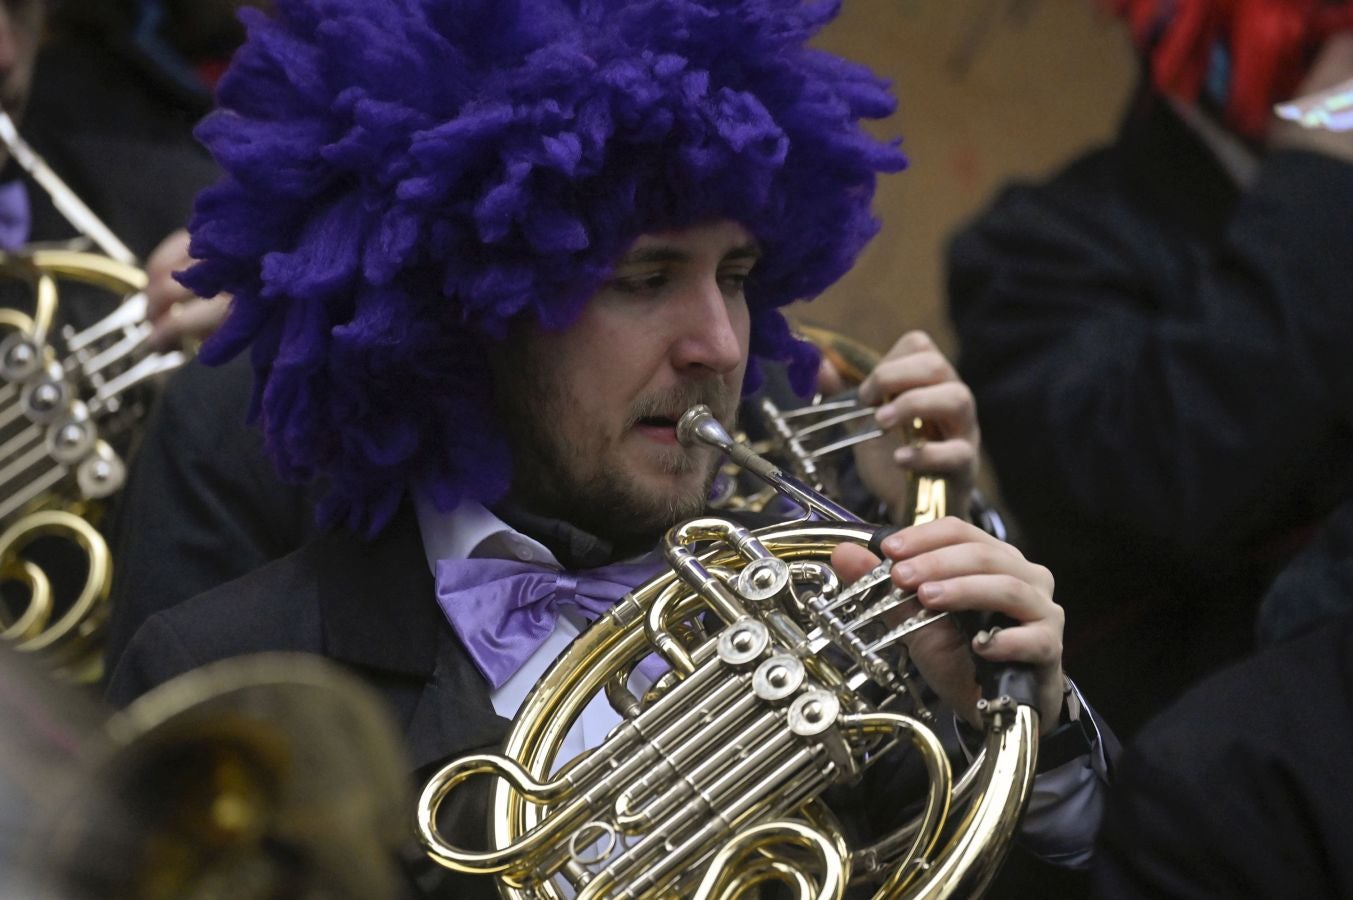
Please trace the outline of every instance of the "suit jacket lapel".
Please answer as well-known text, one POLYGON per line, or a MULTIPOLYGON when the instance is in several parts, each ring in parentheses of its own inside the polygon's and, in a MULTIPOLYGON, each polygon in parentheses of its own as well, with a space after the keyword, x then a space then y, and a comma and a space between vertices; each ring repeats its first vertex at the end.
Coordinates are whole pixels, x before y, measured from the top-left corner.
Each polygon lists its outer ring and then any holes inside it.
POLYGON ((494 711, 485 681, 453 635, 442 641, 433 672, 417 701, 406 730, 408 749, 415 769, 421 769, 428 764, 478 751, 495 750, 500 747, 506 735, 509 722, 494 711))
MULTIPOLYGON (((368 680, 383 686, 403 726, 414 769, 470 752, 502 745, 509 723, 494 711, 487 682, 476 669, 435 602, 435 582, 429 570, 413 508, 406 501, 387 528, 370 543, 343 531, 326 535, 326 564, 318 580, 324 651, 329 657, 368 671, 368 680)), ((775 518, 759 514, 725 514, 753 528, 771 523, 775 518)))
POLYGON ((494 712, 487 683, 474 667, 435 602, 435 589, 411 504, 405 503, 389 526, 370 543, 342 531, 327 535, 329 563, 318 582, 325 655, 369 672, 368 679, 383 687, 404 727, 407 745, 415 767, 501 743, 508 723, 494 712))

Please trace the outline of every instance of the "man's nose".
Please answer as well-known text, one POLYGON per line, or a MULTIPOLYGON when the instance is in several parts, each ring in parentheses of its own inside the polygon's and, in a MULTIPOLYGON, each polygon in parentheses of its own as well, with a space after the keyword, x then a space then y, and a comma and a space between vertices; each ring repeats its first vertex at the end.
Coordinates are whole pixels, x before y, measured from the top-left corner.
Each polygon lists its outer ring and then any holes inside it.
POLYGON ((729 373, 740 365, 746 350, 746 310, 741 298, 734 300, 726 296, 715 279, 697 286, 684 301, 678 304, 678 336, 673 345, 673 364, 679 370, 705 369, 720 375, 729 373))

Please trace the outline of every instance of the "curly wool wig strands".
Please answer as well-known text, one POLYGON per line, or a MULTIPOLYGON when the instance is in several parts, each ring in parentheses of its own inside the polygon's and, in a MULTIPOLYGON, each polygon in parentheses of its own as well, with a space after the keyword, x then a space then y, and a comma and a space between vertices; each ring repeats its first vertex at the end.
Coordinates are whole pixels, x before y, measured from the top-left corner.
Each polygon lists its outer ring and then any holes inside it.
POLYGON ((1219 73, 1226 80, 1220 87, 1227 124, 1245 137, 1258 138, 1265 134, 1273 103, 1290 98, 1304 76, 1312 54, 1332 33, 1353 29, 1353 4, 1338 0, 1115 0, 1111 0, 1114 10, 1129 22, 1136 45, 1147 54, 1153 83, 1160 92, 1192 103, 1200 98, 1219 73))
POLYGON ((817 356, 792 338, 778 307, 818 293, 842 275, 878 228, 869 211, 877 173, 903 168, 901 151, 866 135, 859 120, 886 116, 895 108, 886 84, 863 67, 803 45, 838 12, 839 2, 760 0, 278 0, 274 19, 246 11, 249 36, 219 87, 219 108, 198 130, 228 176, 199 198, 192 226, 195 265, 182 280, 200 294, 233 293, 232 314, 201 355, 219 363, 251 344, 256 378, 253 411, 284 477, 328 481, 321 517, 372 535, 389 520, 407 484, 418 484, 444 510, 463 498, 492 501, 504 493, 511 472, 503 433, 494 420, 482 342, 503 337, 512 321, 530 317, 550 329, 570 324, 638 234, 725 217, 742 222, 762 245, 763 257, 747 287, 754 357, 788 361, 800 387, 811 379, 817 356))

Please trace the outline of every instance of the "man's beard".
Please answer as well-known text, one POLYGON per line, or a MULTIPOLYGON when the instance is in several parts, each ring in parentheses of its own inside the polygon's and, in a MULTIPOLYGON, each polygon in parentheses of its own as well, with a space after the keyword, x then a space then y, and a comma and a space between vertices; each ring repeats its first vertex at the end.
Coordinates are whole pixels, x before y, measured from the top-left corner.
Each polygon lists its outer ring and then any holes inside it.
MULTIPOLYGON (((549 513, 611 543, 617 557, 622 557, 651 548, 673 524, 700 514, 704 510, 717 468, 706 452, 679 464, 687 470, 698 464, 706 468, 706 474, 700 479, 698 488, 680 493, 672 492, 656 496, 619 471, 571 471, 564 465, 554 466, 553 479, 547 489, 549 513)), ((673 470, 678 466, 677 460, 673 459, 673 470)))
MULTIPOLYGON (((663 473, 676 476, 702 472, 693 489, 653 492, 620 467, 608 468, 596 458, 608 459, 614 446, 603 447, 595 454, 596 445, 569 441, 560 424, 569 413, 569 404, 552 381, 536 370, 516 372, 519 382, 503 412, 508 413, 514 451, 511 498, 531 512, 563 520, 611 543, 618 556, 649 549, 669 527, 704 511, 720 460, 711 449, 673 446, 660 452, 658 466, 663 473)), ((737 401, 723 384, 712 378, 643 398, 634 404, 621 435, 625 435, 644 417, 700 403, 710 406, 720 420, 732 425, 737 401)))

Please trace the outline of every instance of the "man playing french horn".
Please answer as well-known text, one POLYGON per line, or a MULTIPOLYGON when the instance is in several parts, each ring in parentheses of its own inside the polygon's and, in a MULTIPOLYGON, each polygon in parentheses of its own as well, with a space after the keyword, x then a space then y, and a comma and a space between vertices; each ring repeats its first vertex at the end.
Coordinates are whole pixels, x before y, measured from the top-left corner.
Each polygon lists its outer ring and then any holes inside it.
MULTIPOLYGON (((319 514, 334 530, 280 561, 146 620, 112 675, 109 695, 122 703, 177 673, 223 657, 282 648, 326 654, 362 672, 392 703, 418 768, 497 744, 540 673, 594 620, 663 568, 652 548, 674 524, 704 512, 719 454, 678 440, 678 421, 697 403, 731 426, 740 398, 761 384, 763 364, 783 364, 801 393, 814 381, 818 355, 792 336, 778 308, 818 293, 841 276, 876 229, 869 212, 876 174, 902 168, 901 152, 859 128, 894 108, 885 84, 859 66, 804 46, 836 9, 792 0, 472 3, 449 0, 281 0, 274 17, 248 16, 250 36, 220 86, 220 108, 198 131, 228 175, 198 200, 188 284, 202 296, 233 295, 232 313, 201 354, 216 363, 252 347, 255 415, 282 475, 327 485, 319 514)), ((1106 768, 1102 742, 1060 669, 1063 610, 1052 600, 1053 577, 1007 544, 955 516, 907 528, 882 540, 892 583, 927 611, 1001 615, 970 635, 944 620, 910 634, 906 649, 932 691, 970 728, 984 728, 975 674, 980 663, 1021 664, 1039 731, 1081 735, 1076 752, 1047 754, 1021 829, 1026 845, 1045 858, 1072 866, 1087 862, 1106 768)), ((905 467, 955 472, 963 509, 979 440, 970 395, 925 335, 905 335, 859 389, 886 429, 921 416, 938 435, 922 447, 876 442, 861 452, 860 474, 893 511, 905 467)), ((601 695, 572 722, 556 763, 601 744, 621 717, 601 695)), ((896 816, 908 798, 857 792, 851 828, 896 816)), ((843 584, 869 573, 878 557, 847 541, 830 558, 843 584)), ((642 661, 631 676, 632 690, 670 690, 673 674, 642 661)), ((488 895, 492 881, 479 877, 441 888, 452 896, 488 895)), ((454 838, 483 832, 463 813, 445 825, 454 838)))

